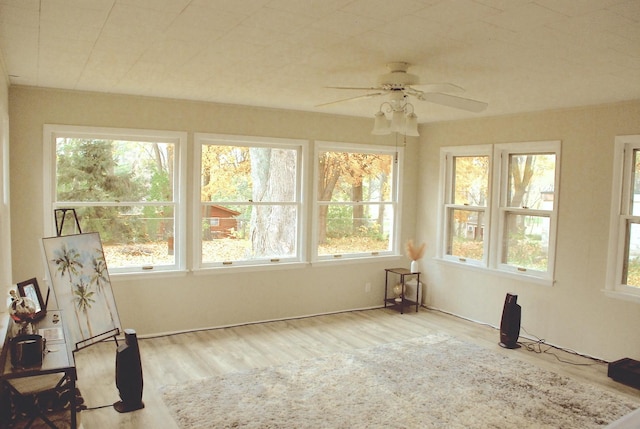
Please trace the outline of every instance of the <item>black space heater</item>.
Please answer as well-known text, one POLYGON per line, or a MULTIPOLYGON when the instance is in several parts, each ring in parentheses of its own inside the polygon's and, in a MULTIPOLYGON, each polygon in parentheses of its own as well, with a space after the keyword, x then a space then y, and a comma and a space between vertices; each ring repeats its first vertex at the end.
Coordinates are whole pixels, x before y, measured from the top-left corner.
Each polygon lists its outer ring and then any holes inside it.
POLYGON ((521 307, 517 303, 517 295, 508 293, 506 296, 500 326, 500 341, 499 345, 504 348, 513 349, 520 347, 520 346, 517 342, 520 334, 521 318, 521 307))
POLYGON ((116 372, 115 377, 121 400, 112 405, 117 412, 124 413, 144 408, 144 404, 142 400, 143 384, 143 377, 141 361, 136 332, 132 329, 124 329, 125 343, 121 345, 117 348, 116 357, 116 372))

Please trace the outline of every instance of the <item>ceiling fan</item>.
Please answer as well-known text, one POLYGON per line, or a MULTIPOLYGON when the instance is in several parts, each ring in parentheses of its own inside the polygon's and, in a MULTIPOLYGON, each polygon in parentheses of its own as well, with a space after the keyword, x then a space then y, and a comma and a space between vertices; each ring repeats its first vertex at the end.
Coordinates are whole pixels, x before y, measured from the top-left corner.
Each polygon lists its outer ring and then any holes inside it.
POLYGON ((407 72, 409 64, 405 62, 391 62, 386 65, 390 72, 379 76, 377 87, 350 87, 332 86, 327 88, 350 90, 373 91, 369 93, 317 105, 319 107, 354 100, 375 97, 390 94, 393 102, 398 103, 409 97, 413 97, 421 101, 425 101, 473 112, 480 112, 487 108, 488 103, 448 94, 452 92, 456 93, 465 92, 462 87, 450 83, 430 84, 420 84, 418 76, 407 72), (419 86, 425 90, 418 89, 419 86))

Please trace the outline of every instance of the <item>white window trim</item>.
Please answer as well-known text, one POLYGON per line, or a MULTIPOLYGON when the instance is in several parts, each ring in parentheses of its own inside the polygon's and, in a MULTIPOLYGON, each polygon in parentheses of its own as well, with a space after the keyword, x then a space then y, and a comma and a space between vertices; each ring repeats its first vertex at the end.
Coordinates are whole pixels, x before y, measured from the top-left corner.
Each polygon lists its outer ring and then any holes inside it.
POLYGON ((494 249, 490 257, 490 266, 499 270, 519 274, 540 278, 553 282, 555 275, 555 260, 557 233, 557 223, 560 191, 561 141, 536 141, 529 142, 498 144, 494 145, 494 155, 495 169, 493 187, 500 195, 495 194, 492 199, 493 211, 496 215, 491 219, 492 225, 492 232, 491 239, 494 244, 494 249), (506 207, 508 179, 500 176, 508 172, 508 159, 510 154, 536 154, 539 153, 556 153, 556 164, 554 186, 554 199, 553 210, 536 210, 506 207), (528 215, 548 215, 550 221, 548 255, 548 266, 546 272, 523 268, 501 263, 504 248, 502 244, 505 239, 504 234, 504 224, 507 212, 528 215))
POLYGON ((238 269, 253 270, 257 268, 263 269, 270 266, 288 266, 293 267, 304 262, 306 257, 306 215, 308 211, 306 207, 305 194, 306 173, 308 169, 307 162, 308 140, 235 135, 204 133, 194 133, 195 152, 193 174, 193 192, 192 196, 193 204, 192 222, 194 226, 192 233, 192 272, 204 271, 238 269), (297 202, 293 203, 298 207, 298 212, 296 245, 297 251, 295 256, 287 258, 233 261, 229 263, 218 262, 208 263, 202 263, 202 238, 199 226, 201 221, 201 187, 202 148, 204 144, 261 146, 272 146, 287 147, 298 149, 297 189, 296 194, 297 202))
POLYGON ((493 185, 492 181, 493 145, 475 145, 473 146, 461 146, 440 148, 440 191, 439 199, 442 203, 438 216, 439 233, 441 235, 437 241, 436 254, 444 260, 479 267, 488 267, 489 245, 488 237, 490 237, 491 231, 491 213, 492 189, 493 185), (489 181, 487 191, 489 204, 485 208, 485 217, 488 221, 485 226, 485 232, 483 246, 483 260, 463 259, 446 253, 447 241, 448 237, 445 231, 450 227, 447 213, 449 208, 464 209, 467 207, 451 204, 450 199, 453 194, 453 177, 451 173, 453 170, 453 158, 464 156, 489 156, 489 181))
POLYGON ((404 173, 404 148, 395 146, 366 144, 357 144, 327 141, 316 141, 314 145, 313 158, 313 171, 312 209, 311 248, 311 262, 315 264, 341 263, 352 262, 359 260, 369 260, 373 258, 384 258, 401 256, 399 241, 402 215, 401 208, 402 187, 401 183, 404 173), (318 228, 319 224, 318 195, 318 161, 319 153, 325 151, 345 151, 361 153, 384 154, 393 155, 395 162, 393 173, 394 186, 391 190, 391 203, 394 213, 393 227, 390 232, 390 238, 391 250, 372 253, 357 253, 338 255, 318 255, 318 228))
POLYGON ((632 168, 632 156, 625 156, 635 149, 640 149, 640 135, 616 136, 614 144, 613 174, 612 183, 609 236, 608 249, 607 274, 604 292, 606 296, 640 303, 640 288, 631 287, 621 283, 625 252, 625 222, 630 216, 628 212, 628 202, 624 197, 630 193, 630 176, 632 168))
POLYGON ((175 166, 176 170, 174 179, 175 223, 175 240, 174 244, 175 264, 167 266, 153 266, 152 270, 137 267, 109 268, 110 275, 120 275, 184 271, 186 270, 186 194, 187 190, 186 177, 187 132, 139 129, 116 128, 44 124, 43 129, 43 216, 45 237, 55 236, 56 232, 53 210, 55 191, 55 172, 54 164, 56 157, 55 137, 60 134, 67 136, 113 139, 124 138, 135 138, 144 141, 155 141, 159 140, 174 143, 176 147, 175 154, 175 166))
POLYGON ((438 224, 438 236, 436 254, 438 259, 459 266, 465 266, 515 278, 530 279, 533 283, 551 286, 554 282, 557 233, 557 224, 560 188, 561 141, 535 141, 497 144, 442 147, 440 151, 440 184, 438 224), (485 234, 485 252, 483 261, 463 260, 446 254, 447 203, 447 195, 451 195, 452 179, 452 156, 485 156, 490 156, 489 203, 485 213, 488 218, 485 234), (510 154, 552 153, 556 153, 555 196, 553 210, 547 211, 505 208, 506 194, 508 181, 501 176, 508 170, 504 167, 510 154), (504 232, 504 213, 517 211, 526 214, 539 214, 544 211, 550 217, 548 268, 546 272, 531 270, 522 270, 517 267, 500 263, 503 248, 502 243, 504 232))

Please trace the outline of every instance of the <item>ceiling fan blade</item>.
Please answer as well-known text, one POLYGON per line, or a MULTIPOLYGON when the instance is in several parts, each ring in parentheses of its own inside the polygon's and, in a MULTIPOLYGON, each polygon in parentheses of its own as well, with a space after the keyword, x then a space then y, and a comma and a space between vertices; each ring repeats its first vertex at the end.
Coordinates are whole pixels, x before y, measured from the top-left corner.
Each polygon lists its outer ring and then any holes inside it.
POLYGON ((427 92, 417 95, 416 97, 421 100, 456 108, 473 112, 480 112, 486 109, 488 105, 487 103, 470 99, 455 96, 441 93, 431 93, 427 92))
POLYGON ((427 84, 419 84, 411 85, 411 88, 414 89, 425 92, 448 93, 461 93, 466 91, 463 87, 450 83, 429 83, 427 84))
POLYGON ((331 89, 352 90, 364 90, 371 91, 369 90, 380 91, 384 89, 380 87, 354 87, 334 86, 328 86, 324 88, 328 88, 331 89))
POLYGON ((315 107, 321 107, 325 106, 339 103, 349 101, 366 98, 378 96, 383 95, 383 92, 379 92, 377 93, 373 93, 342 99, 316 105, 315 107))

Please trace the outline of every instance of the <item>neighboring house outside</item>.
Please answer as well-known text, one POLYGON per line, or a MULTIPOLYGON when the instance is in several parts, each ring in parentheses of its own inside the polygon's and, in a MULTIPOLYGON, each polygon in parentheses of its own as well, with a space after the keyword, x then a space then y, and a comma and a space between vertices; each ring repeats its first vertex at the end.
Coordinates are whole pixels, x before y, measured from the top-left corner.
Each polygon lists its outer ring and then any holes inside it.
POLYGON ((233 232, 238 231, 238 224, 239 222, 236 216, 240 215, 240 212, 226 208, 226 207, 216 205, 206 206, 207 214, 205 217, 209 223, 209 229, 212 239, 233 237, 233 232))

